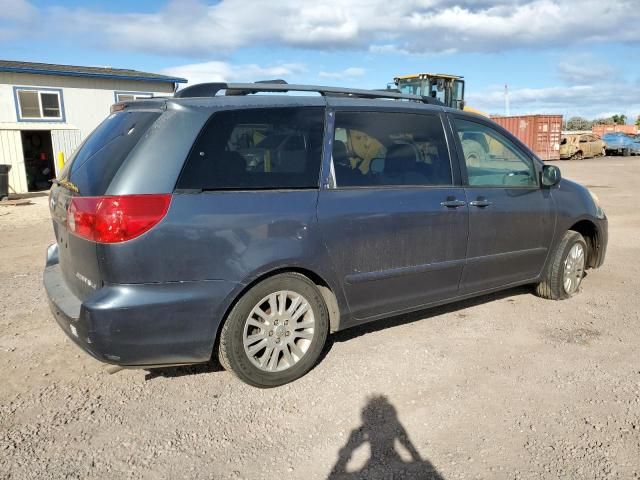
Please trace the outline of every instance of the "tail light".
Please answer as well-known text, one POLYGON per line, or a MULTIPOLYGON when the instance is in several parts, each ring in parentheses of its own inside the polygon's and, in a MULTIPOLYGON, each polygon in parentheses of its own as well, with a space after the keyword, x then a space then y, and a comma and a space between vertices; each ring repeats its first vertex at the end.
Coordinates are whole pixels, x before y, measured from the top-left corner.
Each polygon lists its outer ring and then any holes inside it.
POLYGON ((123 242, 138 237, 149 230, 163 219, 167 212, 171 201, 171 194, 154 194, 152 195, 137 195, 86 197, 73 197, 67 211, 67 225, 70 232, 92 241, 103 243, 112 243, 123 242))

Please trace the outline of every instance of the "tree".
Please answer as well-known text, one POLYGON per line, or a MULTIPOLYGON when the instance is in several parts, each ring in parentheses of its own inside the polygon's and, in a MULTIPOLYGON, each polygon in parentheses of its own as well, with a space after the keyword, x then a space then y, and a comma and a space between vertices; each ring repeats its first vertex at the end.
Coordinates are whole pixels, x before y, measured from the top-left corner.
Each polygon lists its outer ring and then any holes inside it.
POLYGON ((611 117, 613 121, 614 124, 620 125, 624 125, 626 122, 626 115, 622 114, 618 115, 614 115, 611 117))
POLYGON ((640 115, 638 115, 635 123, 636 125, 636 126, 640 127, 640 115))
POLYGON ((566 125, 566 129, 574 131, 586 130, 590 130, 592 126, 592 122, 582 117, 575 116, 577 117, 572 117, 567 120, 566 125))
POLYGON ((613 119, 610 117, 608 118, 600 118, 593 121, 593 124, 598 125, 613 125, 614 123, 613 119))

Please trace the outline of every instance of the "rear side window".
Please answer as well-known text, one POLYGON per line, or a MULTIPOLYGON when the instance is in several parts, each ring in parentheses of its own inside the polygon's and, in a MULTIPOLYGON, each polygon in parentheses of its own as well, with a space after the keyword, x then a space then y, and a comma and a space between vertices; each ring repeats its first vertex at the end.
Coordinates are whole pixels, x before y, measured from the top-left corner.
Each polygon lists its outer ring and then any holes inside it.
POLYGON ((318 188, 324 123, 324 107, 234 110, 215 113, 204 127, 190 153, 176 187, 177 189, 228 190, 318 188))
POLYGON ((67 163, 59 176, 70 181, 79 189, 80 194, 87 196, 95 196, 104 195, 115 175, 131 151, 153 123, 159 116, 161 112, 137 111, 129 111, 125 110, 111 114, 92 132, 76 151, 73 156, 67 163))
POLYGON ((336 116, 333 151, 332 155, 337 187, 372 186, 436 186, 452 184, 451 166, 445 136, 440 118, 436 115, 386 112, 338 112, 336 116))

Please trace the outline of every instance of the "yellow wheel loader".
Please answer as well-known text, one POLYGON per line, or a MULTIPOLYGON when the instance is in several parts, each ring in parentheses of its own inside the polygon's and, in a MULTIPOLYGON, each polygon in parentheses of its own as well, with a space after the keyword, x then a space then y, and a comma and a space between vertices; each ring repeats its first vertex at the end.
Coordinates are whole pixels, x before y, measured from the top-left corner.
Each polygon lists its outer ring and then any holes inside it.
POLYGON ((434 73, 422 73, 395 77, 394 82, 395 86, 401 93, 412 94, 431 97, 440 101, 448 107, 468 111, 482 115, 487 116, 485 113, 473 108, 466 106, 464 98, 465 90, 465 82, 463 77, 454 75, 434 73))

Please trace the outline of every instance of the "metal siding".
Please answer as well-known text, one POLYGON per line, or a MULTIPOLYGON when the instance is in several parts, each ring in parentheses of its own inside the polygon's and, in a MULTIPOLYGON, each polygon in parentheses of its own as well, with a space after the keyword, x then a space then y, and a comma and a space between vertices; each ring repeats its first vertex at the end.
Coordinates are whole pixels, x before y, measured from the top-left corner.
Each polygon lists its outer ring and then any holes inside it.
POLYGON ((562 122, 562 115, 526 115, 524 116, 498 117, 492 117, 491 119, 510 132, 524 143, 542 160, 560 160, 559 146, 561 138, 562 122))
POLYGON ((28 190, 21 137, 20 131, 14 130, 0 130, 0 164, 8 164, 12 167, 9 173, 9 194, 20 193, 26 193, 28 190))
POLYGON ((627 134, 636 135, 638 132, 638 127, 635 125, 592 125, 592 133, 600 136, 601 138, 605 133, 620 132, 627 134))
POLYGON ((66 130, 51 130, 52 146, 55 164, 56 177, 59 173, 58 156, 60 151, 64 153, 65 162, 67 161, 81 142, 81 135, 80 130, 72 129, 66 130))

